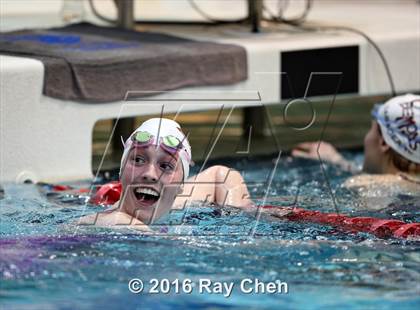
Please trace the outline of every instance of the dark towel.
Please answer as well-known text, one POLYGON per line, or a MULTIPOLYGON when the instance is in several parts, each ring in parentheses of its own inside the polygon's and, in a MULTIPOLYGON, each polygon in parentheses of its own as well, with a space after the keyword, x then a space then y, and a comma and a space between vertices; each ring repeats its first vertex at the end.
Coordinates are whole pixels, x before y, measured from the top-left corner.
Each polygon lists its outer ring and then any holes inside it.
POLYGON ((159 33, 131 31, 117 28, 101 27, 86 23, 81 23, 64 27, 44 30, 28 30, 0 33, 0 53, 10 55, 39 59, 44 63, 45 69, 44 94, 55 98, 73 100, 99 102, 123 100, 127 91, 166 91, 188 86, 227 85, 247 79, 247 62, 245 49, 235 45, 196 41, 159 33))

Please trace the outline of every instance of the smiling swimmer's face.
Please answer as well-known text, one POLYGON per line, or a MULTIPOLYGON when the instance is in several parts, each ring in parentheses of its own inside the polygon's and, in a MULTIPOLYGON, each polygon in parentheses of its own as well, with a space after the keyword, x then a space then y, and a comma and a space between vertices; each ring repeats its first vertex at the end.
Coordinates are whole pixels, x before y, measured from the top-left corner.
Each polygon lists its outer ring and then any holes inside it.
POLYGON ((121 180, 123 191, 120 207, 121 211, 125 212, 138 219, 146 224, 150 224, 158 219, 170 210, 176 197, 181 191, 181 187, 183 179, 183 169, 178 154, 173 155, 167 152, 160 147, 151 145, 146 147, 135 147, 130 151, 121 174, 121 180))

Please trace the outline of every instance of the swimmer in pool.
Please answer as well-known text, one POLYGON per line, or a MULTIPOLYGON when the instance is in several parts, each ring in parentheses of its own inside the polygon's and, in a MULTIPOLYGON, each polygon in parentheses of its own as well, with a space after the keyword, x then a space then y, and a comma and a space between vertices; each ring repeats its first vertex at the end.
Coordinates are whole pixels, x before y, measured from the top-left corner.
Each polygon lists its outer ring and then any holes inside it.
POLYGON ((239 172, 224 166, 213 166, 196 175, 189 178, 189 169, 192 162, 191 157, 191 148, 186 135, 182 131, 180 125, 175 121, 163 118, 153 118, 146 121, 132 133, 125 143, 120 169, 120 179, 122 186, 122 195, 120 200, 114 204, 114 209, 86 216, 79 219, 79 224, 94 224, 100 226, 114 226, 118 225, 134 227, 143 230, 148 230, 148 225, 153 223, 174 208, 182 208, 194 201, 198 201, 244 208, 252 205, 247 188, 243 179, 239 172))
MULTIPOLYGON (((349 188, 357 188, 371 186, 375 184, 386 185, 390 188, 400 188, 419 193, 420 183, 420 96, 410 94, 395 97, 380 105, 375 105, 372 111, 372 120, 371 127, 364 139, 364 161, 362 174, 353 177, 347 180, 344 185, 349 188)), ((323 161, 332 163, 348 171, 357 172, 357 168, 352 163, 347 161, 331 144, 322 141, 319 145, 319 152, 323 161)), ((298 145, 292 152, 293 156, 318 159, 317 149, 319 142, 307 142, 298 145)))

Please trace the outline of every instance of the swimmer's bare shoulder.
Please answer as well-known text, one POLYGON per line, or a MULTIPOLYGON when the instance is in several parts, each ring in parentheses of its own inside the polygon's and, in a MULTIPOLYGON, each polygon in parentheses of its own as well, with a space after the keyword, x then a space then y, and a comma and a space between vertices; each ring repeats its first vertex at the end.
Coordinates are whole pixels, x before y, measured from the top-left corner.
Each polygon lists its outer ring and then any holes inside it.
POLYGON ((343 187, 353 192, 357 193, 357 203, 353 204, 353 207, 358 210, 380 210, 392 205, 397 195, 404 194, 411 195, 419 192, 418 185, 405 179, 400 175, 396 174, 389 174, 377 175, 363 174, 361 175, 354 176, 348 179, 343 183, 343 187))
POLYGON ((392 175, 378 175, 364 174, 360 174, 362 175, 357 175, 349 178, 344 182, 343 186, 347 188, 360 187, 369 186, 375 183, 386 183, 395 182, 394 178, 396 178, 392 175))
POLYGON ((183 186, 183 189, 181 193, 177 195, 173 204, 173 209, 182 209, 188 205, 195 203, 201 203, 206 200, 209 201, 214 201, 214 194, 208 194, 210 193, 214 193, 214 182, 208 182, 212 180, 205 179, 206 175, 202 173, 201 174, 193 176, 187 179, 183 186))
POLYGON ((76 225, 87 226, 91 225, 93 226, 102 227, 123 228, 127 228, 139 230, 145 232, 152 232, 152 230, 145 224, 139 220, 123 212, 113 209, 108 211, 100 212, 82 217, 76 221, 76 225))
POLYGON ((176 198, 172 207, 176 209, 182 208, 196 202, 203 206, 203 202, 215 204, 221 206, 226 206, 247 207, 254 204, 251 199, 245 182, 241 174, 234 169, 220 165, 214 165, 189 178, 183 185, 183 190, 176 198))
POLYGON ((362 174, 351 177, 344 182, 343 186, 349 189, 361 187, 371 187, 376 184, 376 185, 387 186, 398 186, 409 190, 412 189, 416 189, 419 185, 408 181, 399 175, 391 174, 374 175, 368 174, 362 174))

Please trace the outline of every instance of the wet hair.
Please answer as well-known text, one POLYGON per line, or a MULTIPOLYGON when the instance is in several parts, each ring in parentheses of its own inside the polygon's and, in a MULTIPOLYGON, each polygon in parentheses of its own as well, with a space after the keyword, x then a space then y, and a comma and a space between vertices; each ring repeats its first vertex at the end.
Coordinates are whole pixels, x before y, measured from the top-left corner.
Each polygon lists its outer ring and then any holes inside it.
MULTIPOLYGON (((391 148, 389 148, 388 153, 393 164, 398 170, 402 172, 419 174, 420 172, 420 164, 414 162, 404 157, 391 148)), ((377 125, 380 135, 382 136, 380 125, 377 122, 376 126, 377 125)))

